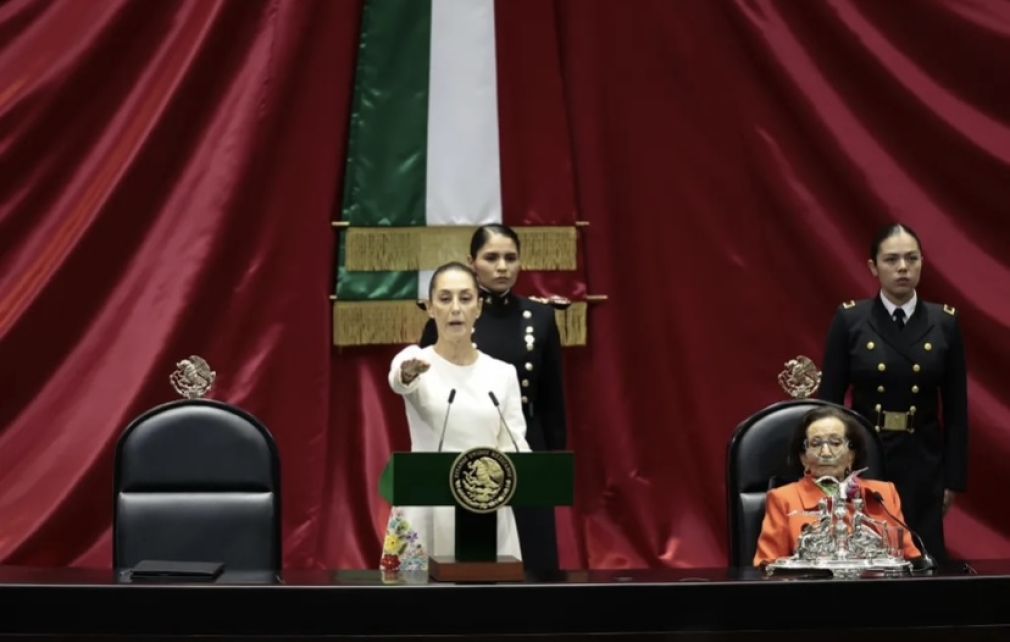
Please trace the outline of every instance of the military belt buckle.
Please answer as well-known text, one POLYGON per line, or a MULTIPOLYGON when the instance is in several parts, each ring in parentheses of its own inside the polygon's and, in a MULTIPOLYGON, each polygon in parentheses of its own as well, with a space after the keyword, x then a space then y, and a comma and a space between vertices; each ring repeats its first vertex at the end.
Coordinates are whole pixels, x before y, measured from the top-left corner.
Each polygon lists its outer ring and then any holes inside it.
POLYGON ((903 412, 883 411, 883 422, 882 429, 890 431, 909 431, 909 417, 907 412, 903 412))

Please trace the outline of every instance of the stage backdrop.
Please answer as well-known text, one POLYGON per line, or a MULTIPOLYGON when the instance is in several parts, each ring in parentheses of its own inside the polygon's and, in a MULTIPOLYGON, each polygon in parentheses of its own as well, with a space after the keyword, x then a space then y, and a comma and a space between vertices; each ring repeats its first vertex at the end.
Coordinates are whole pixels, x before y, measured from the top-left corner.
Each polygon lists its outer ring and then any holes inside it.
MULTIPOLYGON (((577 506, 563 514, 563 560, 567 566, 712 566, 726 563, 724 463, 727 442, 738 421, 783 397, 775 375, 797 353, 821 359, 823 336, 839 302, 876 293, 865 263, 869 237, 879 225, 897 218, 917 228, 926 247, 922 297, 957 307, 967 342, 972 425, 970 487, 946 521, 953 554, 971 557, 1010 557, 1010 520, 1002 493, 1010 486, 1010 418, 1005 383, 1010 354, 1010 73, 1010 7, 1003 0, 774 2, 769 0, 509 0, 496 6, 499 92, 553 91, 567 134, 578 218, 592 224, 582 232, 588 291, 610 297, 589 307, 589 344, 566 352, 572 447, 578 456, 577 506), (555 77, 529 87, 521 65, 545 66, 555 77)), ((0 560, 9 564, 110 565, 113 453, 118 434, 135 414, 174 397, 167 378, 177 359, 204 355, 220 375, 214 396, 260 416, 277 438, 283 463, 285 564, 290 567, 370 567, 377 563, 386 508, 377 497, 376 478, 389 452, 409 446, 402 406, 384 382, 393 347, 331 348, 331 294, 337 235, 329 227, 339 207, 361 6, 353 0, 6 1, 0 9, 0 560)), ((506 163, 537 163, 543 156, 507 159, 503 148, 503 203, 531 203, 550 194, 536 185, 507 178, 506 163)), ((536 128, 516 133, 535 148, 536 128)))

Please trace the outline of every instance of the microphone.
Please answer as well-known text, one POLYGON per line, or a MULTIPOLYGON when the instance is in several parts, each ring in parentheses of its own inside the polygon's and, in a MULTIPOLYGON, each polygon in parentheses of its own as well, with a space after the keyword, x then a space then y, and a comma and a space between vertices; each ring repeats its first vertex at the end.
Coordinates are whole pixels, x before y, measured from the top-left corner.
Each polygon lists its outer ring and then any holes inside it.
POLYGON ((510 428, 507 423, 502 412, 498 401, 493 391, 489 391, 488 394, 496 409, 499 415, 502 425, 508 433, 513 444, 516 452, 519 452, 519 448, 510 428))
POLYGON ((456 393, 456 388, 451 389, 448 397, 447 408, 445 412, 443 423, 437 449, 437 452, 441 452, 442 450, 448 420, 451 409, 456 393))
POLYGON ((922 558, 918 570, 930 570, 937 567, 937 562, 928 552, 922 539, 917 532, 896 516, 888 509, 883 497, 879 491, 874 490, 867 488, 866 491, 869 496, 876 500, 890 518, 906 529, 910 533, 922 554, 922 558))

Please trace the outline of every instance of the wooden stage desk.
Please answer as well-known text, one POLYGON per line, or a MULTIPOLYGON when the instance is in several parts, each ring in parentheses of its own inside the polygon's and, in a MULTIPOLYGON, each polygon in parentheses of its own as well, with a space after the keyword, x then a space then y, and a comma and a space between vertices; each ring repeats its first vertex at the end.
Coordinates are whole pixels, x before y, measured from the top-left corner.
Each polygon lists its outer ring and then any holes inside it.
POLYGON ((416 639, 420 636, 494 640, 537 639, 593 639, 758 640, 902 640, 1010 640, 1010 561, 955 563, 929 576, 841 580, 807 577, 768 578, 752 569, 685 569, 565 572, 511 584, 433 584, 417 578, 400 578, 386 584, 378 571, 286 571, 280 578, 222 575, 217 582, 180 584, 132 583, 109 570, 0 567, 0 640, 39 640, 86 636, 91 640, 120 639, 336 639, 416 639))

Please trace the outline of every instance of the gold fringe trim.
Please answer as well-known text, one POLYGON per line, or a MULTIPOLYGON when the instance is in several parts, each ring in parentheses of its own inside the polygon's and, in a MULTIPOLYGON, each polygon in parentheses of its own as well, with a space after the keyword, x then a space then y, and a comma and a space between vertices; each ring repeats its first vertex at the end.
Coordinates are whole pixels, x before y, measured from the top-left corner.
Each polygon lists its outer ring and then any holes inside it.
POLYGON ((572 346, 585 346, 587 342, 587 302, 575 302, 565 309, 556 309, 555 314, 562 345, 567 347, 572 346))
POLYGON ((337 346, 353 346, 383 344, 402 344, 415 343, 419 340, 428 317, 427 313, 410 300, 382 300, 380 301, 335 301, 333 307, 333 343, 337 346))
MULTIPOLYGON (((344 231, 346 244, 345 267, 351 271, 399 271, 430 270, 450 261, 466 262, 470 239, 477 226, 379 227, 366 227, 350 226, 344 231)), ((577 231, 575 227, 554 226, 514 227, 522 243, 522 263, 524 269, 541 271, 572 270, 577 269, 577 231)))
MULTIPOLYGON (((415 343, 419 340, 428 317, 427 313, 419 308, 414 301, 404 300, 387 301, 335 301, 333 305, 333 343, 337 346, 354 346, 384 344, 404 344, 415 343)), ((576 302, 564 310, 554 310, 563 346, 585 346, 587 339, 587 303, 576 302)))

